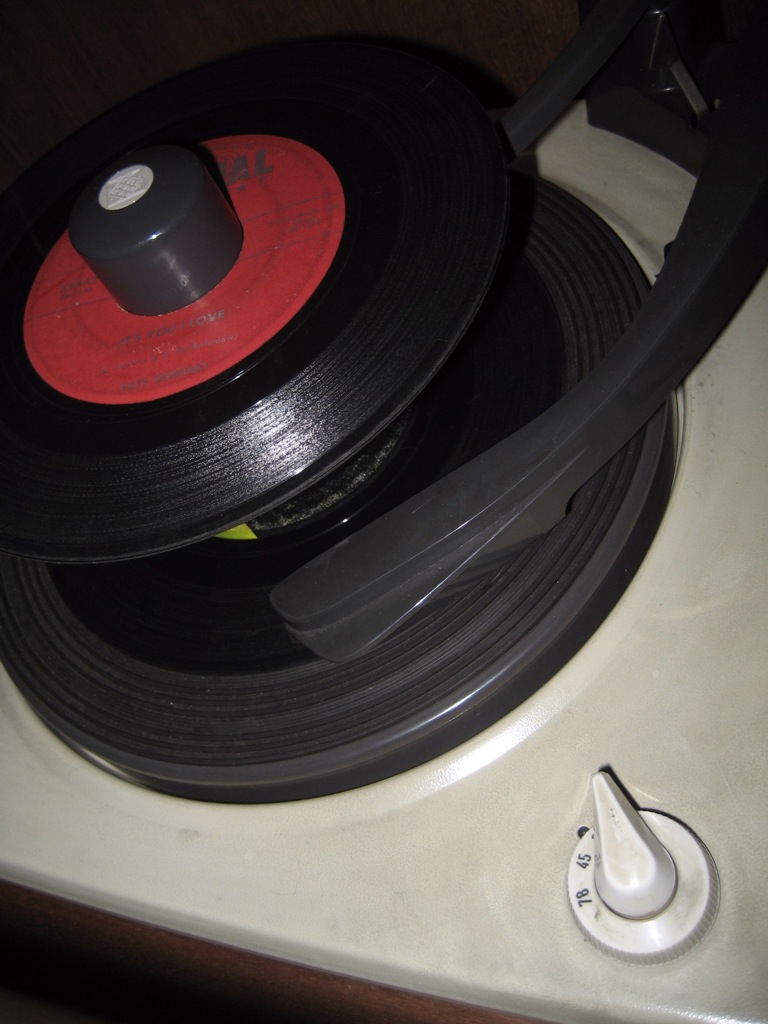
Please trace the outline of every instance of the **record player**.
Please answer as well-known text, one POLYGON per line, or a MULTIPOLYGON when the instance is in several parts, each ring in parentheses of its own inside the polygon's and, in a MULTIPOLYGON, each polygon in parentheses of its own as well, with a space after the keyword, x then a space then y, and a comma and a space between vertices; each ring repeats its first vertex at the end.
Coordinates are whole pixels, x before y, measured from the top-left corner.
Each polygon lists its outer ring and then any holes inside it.
POLYGON ((161 86, 92 124, 33 169, 6 197, 5 294, 10 328, 3 371, 2 643, 3 828, 0 859, 4 879, 183 934, 460 1003, 559 1021, 766 1019, 765 898, 757 853, 768 832, 761 773, 765 749, 766 472, 762 453, 766 234, 765 76, 759 60, 764 6, 741 41, 704 49, 682 8, 598 3, 562 59, 496 126, 460 84, 420 58, 360 43, 292 43, 228 59, 161 86), (181 183, 190 149, 224 212, 181 183), (159 237, 170 284, 144 257, 159 237), (161 209, 180 215, 160 224, 150 202, 171 181, 161 209), (53 166, 61 168, 54 196, 40 191, 53 166))

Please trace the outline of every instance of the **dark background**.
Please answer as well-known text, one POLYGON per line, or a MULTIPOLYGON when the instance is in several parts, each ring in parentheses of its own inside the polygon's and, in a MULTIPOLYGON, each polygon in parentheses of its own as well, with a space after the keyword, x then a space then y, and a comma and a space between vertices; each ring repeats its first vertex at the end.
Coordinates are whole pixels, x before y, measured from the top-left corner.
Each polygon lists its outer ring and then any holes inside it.
MULTIPOLYGON (((435 48, 473 64, 516 95, 526 90, 560 50, 577 28, 577 0, 218 0, 132 0, 120 3, 106 0, 7 0, 0 7, 0 189, 5 188, 21 170, 70 133, 109 107, 168 77, 230 53, 271 42, 323 36, 358 36, 435 48)), ((501 94, 486 88, 488 101, 496 102, 501 94)))

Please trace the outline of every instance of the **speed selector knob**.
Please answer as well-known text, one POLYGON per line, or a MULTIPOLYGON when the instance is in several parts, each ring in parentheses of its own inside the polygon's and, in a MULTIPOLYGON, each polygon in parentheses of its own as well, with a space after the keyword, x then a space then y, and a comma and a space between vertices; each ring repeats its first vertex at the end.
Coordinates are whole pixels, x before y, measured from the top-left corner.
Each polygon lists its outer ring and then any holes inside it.
POLYGON ((594 826, 584 830, 568 868, 568 893, 573 914, 585 935, 604 952, 626 962, 663 963, 684 954, 702 939, 714 922, 719 902, 719 883, 716 868, 708 851, 693 833, 678 821, 662 813, 636 810, 611 775, 601 771, 592 776, 594 826))

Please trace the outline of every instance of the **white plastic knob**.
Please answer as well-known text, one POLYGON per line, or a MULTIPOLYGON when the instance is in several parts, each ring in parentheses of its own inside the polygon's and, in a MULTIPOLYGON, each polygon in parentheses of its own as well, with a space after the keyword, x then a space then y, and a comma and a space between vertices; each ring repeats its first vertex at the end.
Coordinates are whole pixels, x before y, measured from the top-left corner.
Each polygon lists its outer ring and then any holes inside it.
POLYGON ((596 816, 594 828, 585 830, 571 860, 568 875, 569 900, 576 920, 587 937, 606 953, 625 962, 664 963, 685 953, 702 939, 716 918, 719 901, 719 882, 714 862, 703 844, 681 823, 659 812, 637 811, 609 773, 599 772, 591 779, 596 816))
POLYGON ((598 772, 591 778, 595 815, 595 884, 600 897, 611 910, 625 918, 642 919, 659 914, 667 907, 676 890, 677 876, 674 863, 670 855, 630 803, 611 777, 604 772, 598 772))

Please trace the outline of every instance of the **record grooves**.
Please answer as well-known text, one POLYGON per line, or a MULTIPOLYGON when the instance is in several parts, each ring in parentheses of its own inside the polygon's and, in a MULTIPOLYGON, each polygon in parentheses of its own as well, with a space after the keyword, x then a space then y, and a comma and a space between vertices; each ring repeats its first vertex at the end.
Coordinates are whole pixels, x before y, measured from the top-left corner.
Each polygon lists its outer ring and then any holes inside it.
POLYGON ((663 412, 578 493, 567 518, 545 537, 486 567, 359 661, 339 667, 315 658, 286 636, 268 604, 267 591, 280 574, 425 485, 535 416, 584 375, 619 336, 645 291, 642 276, 621 243, 597 217, 558 190, 513 177, 511 187, 513 222, 502 264, 484 307, 456 353, 392 428, 392 444, 378 449, 369 475, 345 490, 332 509, 310 495, 308 515, 293 513, 254 542, 214 540, 140 561, 95 566, 51 566, 6 556, 2 558, 1 656, 27 699, 53 730, 78 750, 139 783, 183 796, 224 801, 268 801, 304 798, 372 782, 428 760, 474 735, 523 701, 576 652, 610 609, 645 553, 661 516, 670 481, 672 454, 663 412))
MULTIPOLYGON (((160 85, 87 126, 34 167, 0 202, 4 361, 0 367, 0 464, 7 496, 0 508, 0 547, 24 556, 64 561, 102 561, 166 550, 209 537, 302 491, 364 446, 411 402, 456 346, 486 294, 504 237, 507 201, 506 170, 501 143, 481 106, 460 84, 431 65, 403 53, 356 44, 306 43, 279 46, 226 60, 160 85), (192 147, 214 138, 255 134, 288 139, 320 154, 339 178, 345 201, 344 231, 330 269, 304 306, 271 340, 229 369, 187 391, 118 407, 78 400, 47 385, 34 370, 22 343, 24 303, 45 254, 61 235, 77 195, 96 170, 130 150, 160 142, 192 147)), ((205 296, 188 308, 196 315, 210 312, 205 296)))

